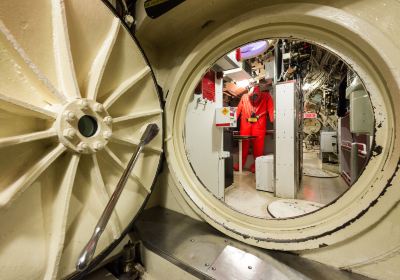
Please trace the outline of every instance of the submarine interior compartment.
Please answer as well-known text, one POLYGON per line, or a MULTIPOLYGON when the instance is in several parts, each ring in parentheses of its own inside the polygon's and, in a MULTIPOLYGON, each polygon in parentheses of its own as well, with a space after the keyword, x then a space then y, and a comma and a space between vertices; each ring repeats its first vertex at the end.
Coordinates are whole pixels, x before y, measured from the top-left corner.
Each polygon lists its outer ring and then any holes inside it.
MULTIPOLYGON (((399 167, 399 97, 400 5, 399 1, 261 0, 244 1, 148 0, 87 1, 65 0, 10 1, 0 1, 0 279, 396 279, 400 278, 399 167), (256 87, 271 94, 274 105, 265 134, 264 159, 250 158, 255 168, 242 162, 243 144, 250 136, 239 132, 234 111, 241 99, 254 92, 256 87), (231 113, 228 125, 216 126, 217 112, 231 113), (245 58, 245 47, 262 45, 266 48, 245 58), (315 169, 324 175, 308 174, 315 169), (232 170, 238 160, 240 170, 232 170), (252 192, 238 188, 244 185, 252 192), (266 187, 263 180, 273 183, 266 187)), ((249 153, 255 153, 255 143, 249 153)))

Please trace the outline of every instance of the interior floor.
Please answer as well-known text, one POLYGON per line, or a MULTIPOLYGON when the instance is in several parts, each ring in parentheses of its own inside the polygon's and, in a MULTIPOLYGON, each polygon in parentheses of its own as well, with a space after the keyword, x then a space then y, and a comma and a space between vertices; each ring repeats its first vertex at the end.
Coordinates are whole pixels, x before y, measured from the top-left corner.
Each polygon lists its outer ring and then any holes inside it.
MULTIPOLYGON (((273 193, 256 190, 256 175, 246 170, 241 173, 234 171, 234 183, 225 190, 225 203, 234 209, 244 214, 261 218, 272 218, 267 210, 268 205, 279 198, 275 197, 273 193)), ((340 175, 333 178, 324 178, 307 176, 303 175, 300 187, 297 194, 297 199, 300 199, 315 202, 326 205, 333 201, 347 190, 348 186, 340 175)), ((312 153, 304 153, 303 163, 303 167, 319 169, 322 169, 321 162, 318 157, 318 153, 314 152, 312 153)), ((332 172, 332 167, 329 171, 332 172)))
POLYGON ((263 218, 272 218, 268 213, 267 208, 270 203, 277 199, 274 194, 269 192, 259 191, 255 188, 256 184, 255 175, 248 171, 243 171, 242 173, 234 172, 234 183, 230 187, 226 188, 225 193, 225 203, 236 210, 242 213, 252 216, 263 218))
MULTIPOLYGON (((342 177, 338 173, 337 177, 331 178, 323 178, 307 176, 303 176, 300 189, 297 194, 297 198, 300 199, 316 202, 323 204, 329 204, 342 194, 348 189, 348 186, 342 177)), ((309 167, 322 169, 321 163, 319 159, 317 153, 304 153, 303 164, 303 168, 309 167)))

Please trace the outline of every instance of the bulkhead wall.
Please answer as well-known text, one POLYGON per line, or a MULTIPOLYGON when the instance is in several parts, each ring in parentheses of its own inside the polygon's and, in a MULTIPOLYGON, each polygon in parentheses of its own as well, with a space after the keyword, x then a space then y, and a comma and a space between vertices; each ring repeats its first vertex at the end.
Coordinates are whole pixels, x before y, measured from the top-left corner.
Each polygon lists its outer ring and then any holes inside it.
POLYGON ((237 239, 253 245, 268 248, 295 251, 306 257, 334 266, 351 270, 379 279, 397 279, 400 274, 399 257, 400 243, 399 202, 400 196, 398 168, 400 143, 398 137, 400 115, 396 111, 399 101, 399 91, 400 77, 398 67, 400 60, 398 56, 400 45, 400 21, 397 16, 400 11, 400 4, 396 1, 234 1, 187 1, 155 20, 146 17, 141 0, 137 4, 137 34, 155 71, 158 82, 163 89, 166 102, 166 143, 168 167, 159 179, 159 198, 154 198, 163 206, 203 219, 219 230, 237 239), (371 95, 376 119, 376 139, 374 155, 363 175, 345 196, 323 210, 303 218, 289 221, 270 221, 262 222, 231 212, 201 189, 191 173, 183 155, 182 140, 180 135, 187 93, 191 91, 202 72, 224 53, 247 41, 270 37, 292 37, 313 41, 333 51, 347 61, 359 73, 371 95))

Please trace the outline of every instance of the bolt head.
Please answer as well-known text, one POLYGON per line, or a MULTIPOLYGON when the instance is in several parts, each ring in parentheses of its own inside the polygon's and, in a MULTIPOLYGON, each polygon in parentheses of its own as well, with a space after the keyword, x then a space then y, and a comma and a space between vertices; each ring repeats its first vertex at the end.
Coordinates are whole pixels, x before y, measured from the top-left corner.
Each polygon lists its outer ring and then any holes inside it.
POLYGON ((68 139, 73 139, 76 134, 75 130, 72 128, 68 128, 63 131, 63 136, 68 139))
POLYGON ((79 100, 79 105, 81 109, 85 109, 84 110, 89 108, 89 104, 87 100, 81 99, 83 100, 79 100))
POLYGON ((113 121, 113 118, 110 116, 106 116, 103 120, 107 125, 111 125, 113 121))
POLYGON ((99 142, 95 142, 93 145, 93 149, 97 151, 98 151, 104 148, 104 146, 101 142, 97 141, 99 142))
POLYGON ((89 147, 87 143, 82 142, 80 143, 79 143, 78 147, 78 151, 81 152, 82 152, 86 151, 89 147))
POLYGON ((94 106, 94 110, 99 113, 103 111, 104 109, 103 105, 99 103, 96 103, 94 106))
POLYGON ((129 15, 126 15, 124 18, 125 22, 129 25, 132 25, 134 21, 134 20, 133 16, 129 15))
POLYGON ((64 113, 65 119, 69 122, 74 121, 76 118, 75 114, 73 112, 69 111, 65 111, 64 113))
POLYGON ((103 137, 107 140, 110 139, 112 134, 111 131, 106 131, 103 133, 103 137))

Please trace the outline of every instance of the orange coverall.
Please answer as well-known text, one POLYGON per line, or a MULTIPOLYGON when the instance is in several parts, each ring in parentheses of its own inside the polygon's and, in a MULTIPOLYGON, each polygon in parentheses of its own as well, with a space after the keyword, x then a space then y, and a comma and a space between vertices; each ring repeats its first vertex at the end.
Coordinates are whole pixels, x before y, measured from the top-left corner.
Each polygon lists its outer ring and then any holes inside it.
MULTIPOLYGON (((239 103, 237 110, 237 117, 240 117, 240 135, 245 135, 256 136, 256 138, 251 140, 243 140, 242 149, 242 164, 245 165, 248 156, 250 141, 252 141, 254 159, 264 154, 264 140, 266 132, 267 116, 268 115, 271 122, 274 122, 274 109, 273 100, 269 92, 260 92, 260 88, 256 86, 253 92, 243 95, 239 103), (257 119, 254 123, 248 120, 253 117, 257 119)), ((255 172, 255 163, 251 167, 251 171, 255 172)), ((235 169, 238 170, 238 166, 235 165, 235 169)))

